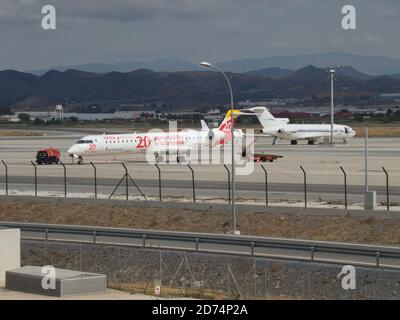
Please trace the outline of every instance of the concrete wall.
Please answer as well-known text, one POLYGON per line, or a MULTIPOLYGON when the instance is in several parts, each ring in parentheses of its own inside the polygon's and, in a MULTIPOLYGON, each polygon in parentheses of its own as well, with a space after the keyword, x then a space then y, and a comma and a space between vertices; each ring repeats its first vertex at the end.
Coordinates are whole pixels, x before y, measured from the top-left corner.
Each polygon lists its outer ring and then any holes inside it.
POLYGON ((20 229, 0 229, 0 281, 5 281, 5 271, 21 267, 20 266, 21 255, 20 248, 20 229))

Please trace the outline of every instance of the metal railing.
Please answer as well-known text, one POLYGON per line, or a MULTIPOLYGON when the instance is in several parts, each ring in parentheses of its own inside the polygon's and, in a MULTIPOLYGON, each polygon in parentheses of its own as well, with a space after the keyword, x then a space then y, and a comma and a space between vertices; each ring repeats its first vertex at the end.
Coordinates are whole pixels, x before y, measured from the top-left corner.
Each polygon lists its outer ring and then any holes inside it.
POLYGON ((81 226, 43 224, 11 222, 0 222, 0 227, 7 228, 19 228, 23 234, 22 238, 28 240, 59 241, 64 241, 82 243, 107 244, 121 245, 121 238, 138 240, 134 243, 122 243, 128 246, 139 246, 149 248, 178 249, 188 251, 210 252, 222 254, 247 255, 258 257, 267 257, 283 259, 339 263, 350 262, 356 265, 360 265, 380 267, 400 268, 400 247, 394 247, 319 241, 278 238, 271 238, 251 236, 238 236, 218 234, 196 233, 165 231, 81 226), (394 259, 397 263, 387 264, 382 263, 382 259, 394 259), (43 237, 34 237, 31 233, 40 233, 43 237), (265 252, 264 249, 274 249, 276 252, 265 252), (48 238, 50 234, 57 236, 53 239, 48 238), (339 254, 343 254, 344 259, 338 258, 339 254), (363 258, 371 261, 362 261, 363 258), (78 236, 84 236, 80 240, 78 236), (153 246, 155 241, 157 245, 153 246))

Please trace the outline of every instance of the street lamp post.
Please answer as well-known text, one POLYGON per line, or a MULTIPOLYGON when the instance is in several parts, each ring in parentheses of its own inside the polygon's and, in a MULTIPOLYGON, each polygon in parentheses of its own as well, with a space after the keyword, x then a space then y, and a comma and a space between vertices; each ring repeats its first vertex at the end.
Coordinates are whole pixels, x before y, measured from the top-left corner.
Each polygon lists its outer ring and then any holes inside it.
POLYGON ((231 172, 231 176, 232 208, 232 233, 237 234, 236 226, 237 222, 237 215, 235 197, 235 157, 234 152, 235 144, 234 146, 235 141, 234 136, 234 110, 233 93, 231 84, 227 76, 224 71, 220 68, 210 63, 206 62, 201 62, 201 65, 205 67, 213 68, 222 73, 226 80, 228 84, 230 92, 231 102, 231 136, 232 142, 231 159, 232 163, 231 172))
POLYGON ((334 81, 335 69, 330 69, 330 73, 331 87, 331 133, 330 142, 332 146, 333 144, 333 140, 334 122, 334 96, 333 98, 334 92, 334 81))

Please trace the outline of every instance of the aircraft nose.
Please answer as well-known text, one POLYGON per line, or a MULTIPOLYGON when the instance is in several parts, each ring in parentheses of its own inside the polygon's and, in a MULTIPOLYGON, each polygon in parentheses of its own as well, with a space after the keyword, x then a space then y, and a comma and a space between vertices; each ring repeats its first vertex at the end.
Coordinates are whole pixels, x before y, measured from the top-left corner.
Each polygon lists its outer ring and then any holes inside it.
POLYGON ((71 155, 76 154, 77 150, 77 147, 74 145, 70 147, 67 152, 71 155))

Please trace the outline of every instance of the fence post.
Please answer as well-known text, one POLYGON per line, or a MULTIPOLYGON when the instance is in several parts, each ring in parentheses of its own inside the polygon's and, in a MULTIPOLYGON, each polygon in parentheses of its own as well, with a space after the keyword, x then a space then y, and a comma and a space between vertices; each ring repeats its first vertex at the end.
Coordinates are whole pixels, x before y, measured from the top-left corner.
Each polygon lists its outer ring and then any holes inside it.
POLYGON ((191 170, 192 176, 192 183, 193 197, 193 201, 196 202, 195 187, 195 182, 194 171, 192 167, 191 168, 190 164, 188 164, 188 168, 191 170))
POLYGON ((67 176, 66 167, 62 161, 59 161, 59 163, 63 166, 64 172, 64 195, 66 199, 67 197, 67 176))
POLYGON ((147 237, 145 233, 143 236, 142 234, 142 245, 144 249, 146 246, 146 239, 147 237))
POLYGON ((341 165, 340 168, 344 175, 344 185, 345 201, 345 208, 347 211, 348 206, 347 189, 347 174, 341 165))
POLYGON ((387 171, 383 166, 382 168, 386 176, 386 197, 387 207, 387 211, 390 211, 390 202, 389 185, 389 176, 387 171))
POLYGON ((270 205, 269 204, 268 187, 268 173, 264 166, 265 165, 261 165, 262 168, 265 174, 265 196, 266 206, 270 205))
POLYGON ((311 261, 315 261, 314 260, 315 247, 311 247, 310 250, 311 257, 310 255, 311 261))
POLYGON ((231 188, 230 177, 230 171, 228 167, 227 167, 225 163, 224 166, 228 173, 228 188, 229 200, 229 204, 231 204, 231 191, 230 186, 231 188))
POLYGON ((159 199, 161 203, 162 200, 162 193, 161 178, 161 170, 157 163, 155 165, 158 170, 158 179, 159 195, 159 199))
POLYGON ((90 163, 91 165, 94 169, 94 187, 95 195, 95 199, 97 199, 97 169, 92 161, 90 163))
POLYGON ((307 177, 306 172, 302 166, 300 166, 301 169, 304 175, 304 194, 305 208, 307 208, 307 177))
POLYGON ((129 189, 128 182, 129 182, 128 179, 128 169, 125 165, 124 163, 121 163, 125 170, 125 181, 126 195, 126 199, 127 201, 129 196, 128 193, 129 195, 129 191, 128 187, 129 189))
POLYGON ((32 160, 31 163, 33 165, 34 169, 34 173, 35 177, 34 181, 35 187, 35 196, 36 198, 38 194, 37 185, 37 167, 36 165, 32 160))
POLYGON ((2 160, 1 160, 3 164, 5 167, 5 182, 6 192, 6 196, 8 196, 8 167, 6 163, 2 160))

